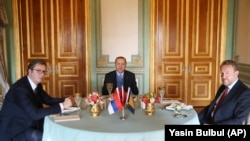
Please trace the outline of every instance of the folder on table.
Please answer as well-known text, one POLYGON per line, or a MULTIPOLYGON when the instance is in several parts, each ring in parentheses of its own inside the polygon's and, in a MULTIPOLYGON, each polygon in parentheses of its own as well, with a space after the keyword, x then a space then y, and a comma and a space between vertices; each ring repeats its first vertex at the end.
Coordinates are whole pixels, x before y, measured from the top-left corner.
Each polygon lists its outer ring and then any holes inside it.
POLYGON ((80 120, 80 115, 78 114, 73 114, 71 115, 58 115, 53 117, 55 122, 59 122, 70 121, 80 120))

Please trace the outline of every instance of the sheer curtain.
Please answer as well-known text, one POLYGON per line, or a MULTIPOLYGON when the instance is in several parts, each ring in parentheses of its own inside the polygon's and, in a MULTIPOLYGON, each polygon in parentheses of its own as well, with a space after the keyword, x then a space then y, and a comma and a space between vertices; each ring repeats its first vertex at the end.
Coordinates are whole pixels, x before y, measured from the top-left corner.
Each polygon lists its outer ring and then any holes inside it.
POLYGON ((0 95, 1 93, 4 97, 4 95, 9 88, 7 73, 7 70, 5 57, 6 53, 5 55, 4 42, 4 28, 8 23, 8 21, 4 5, 4 0, 0 0, 0 89, 1 87, 0 95))

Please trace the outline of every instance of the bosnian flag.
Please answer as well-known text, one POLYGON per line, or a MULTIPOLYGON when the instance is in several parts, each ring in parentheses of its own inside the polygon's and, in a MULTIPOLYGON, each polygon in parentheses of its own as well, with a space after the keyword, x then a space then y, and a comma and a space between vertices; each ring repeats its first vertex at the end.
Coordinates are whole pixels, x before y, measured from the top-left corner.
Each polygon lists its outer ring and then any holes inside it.
POLYGON ((123 105, 122 105, 119 93, 119 89, 117 87, 116 90, 113 95, 113 100, 111 101, 110 102, 108 106, 108 110, 109 114, 112 114, 123 109, 123 105))
POLYGON ((135 112, 135 107, 133 97, 130 95, 129 97, 128 108, 130 112, 134 114, 135 112))
POLYGON ((127 94, 126 103, 128 103, 128 110, 132 113, 134 114, 135 112, 135 107, 133 98, 130 92, 130 88, 129 86, 127 94))

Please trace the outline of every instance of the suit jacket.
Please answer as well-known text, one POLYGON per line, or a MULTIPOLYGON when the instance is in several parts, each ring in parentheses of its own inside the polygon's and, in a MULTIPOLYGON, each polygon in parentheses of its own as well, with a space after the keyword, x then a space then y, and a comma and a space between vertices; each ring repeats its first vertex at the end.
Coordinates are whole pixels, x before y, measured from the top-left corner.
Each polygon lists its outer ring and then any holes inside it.
POLYGON ((249 88, 245 85, 239 80, 238 80, 234 86, 231 89, 223 101, 216 113, 214 117, 213 123, 209 122, 211 121, 211 114, 213 111, 217 100, 223 91, 225 87, 224 84, 220 86, 217 92, 214 100, 198 114, 199 118, 201 124, 207 123, 216 124, 238 124, 242 125, 243 123, 247 121, 247 118, 250 111, 250 92, 249 88))
MULTIPOLYGON (((123 82, 124 86, 124 90, 127 92, 129 86, 132 92, 132 94, 138 95, 139 91, 138 92, 137 84, 135 78, 135 74, 129 71, 125 70, 124 71, 124 84, 123 82)), ((107 83, 113 83, 113 86, 112 93, 114 92, 117 86, 116 74, 116 70, 110 72, 106 74, 105 73, 104 83, 102 89, 102 95, 108 95, 108 92, 106 86, 107 83)))
POLYGON ((53 98, 48 95, 43 89, 42 85, 38 83, 37 90, 37 94, 35 94, 28 80, 27 76, 25 76, 12 85, 6 95, 4 101, 2 108, 0 112, 0 139, 3 141, 10 141, 14 136, 28 128, 32 128, 31 127, 42 130, 44 117, 47 115, 59 113, 61 112, 61 109, 59 103, 64 101, 64 98, 53 98), (43 108, 43 104, 51 105, 47 108, 43 108))

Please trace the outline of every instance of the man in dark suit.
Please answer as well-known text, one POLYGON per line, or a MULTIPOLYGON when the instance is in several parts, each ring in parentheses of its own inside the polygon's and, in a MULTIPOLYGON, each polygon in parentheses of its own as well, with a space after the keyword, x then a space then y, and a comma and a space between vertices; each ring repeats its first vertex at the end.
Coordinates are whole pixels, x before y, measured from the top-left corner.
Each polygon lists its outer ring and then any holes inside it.
POLYGON ((237 65, 234 61, 230 60, 225 60, 221 65, 220 67, 221 71, 221 79, 223 84, 220 86, 217 92, 214 100, 198 114, 199 118, 201 124, 205 125, 206 124, 231 124, 229 125, 236 124, 241 125, 246 123, 250 110, 250 92, 249 88, 240 81, 238 77, 239 73, 237 66, 237 65), (223 95, 225 89, 229 89, 228 90, 225 94, 225 98, 223 95), (223 98, 222 102, 218 102, 222 100, 223 98))
POLYGON ((46 115, 55 114, 59 113, 65 108, 71 107, 74 100, 72 97, 64 98, 52 98, 44 91, 41 83, 45 76, 46 72, 46 63, 44 60, 36 59, 37 60, 32 60, 28 66, 28 74, 20 79, 15 83, 11 86, 5 97, 2 108, 0 112, 0 141, 42 141, 43 125, 43 120, 46 115), (49 105, 49 107, 43 107, 43 104, 49 105))
POLYGON ((109 94, 107 88, 107 83, 113 83, 113 87, 112 92, 112 94, 117 87, 120 88, 123 86, 123 87, 126 92, 128 91, 128 87, 130 87, 132 94, 137 95, 138 95, 139 91, 138 90, 137 84, 135 78, 135 74, 129 71, 125 70, 127 65, 126 58, 121 56, 120 56, 115 59, 115 66, 116 70, 110 72, 106 74, 105 73, 104 83, 102 89, 102 93, 103 95, 107 95, 109 94))

